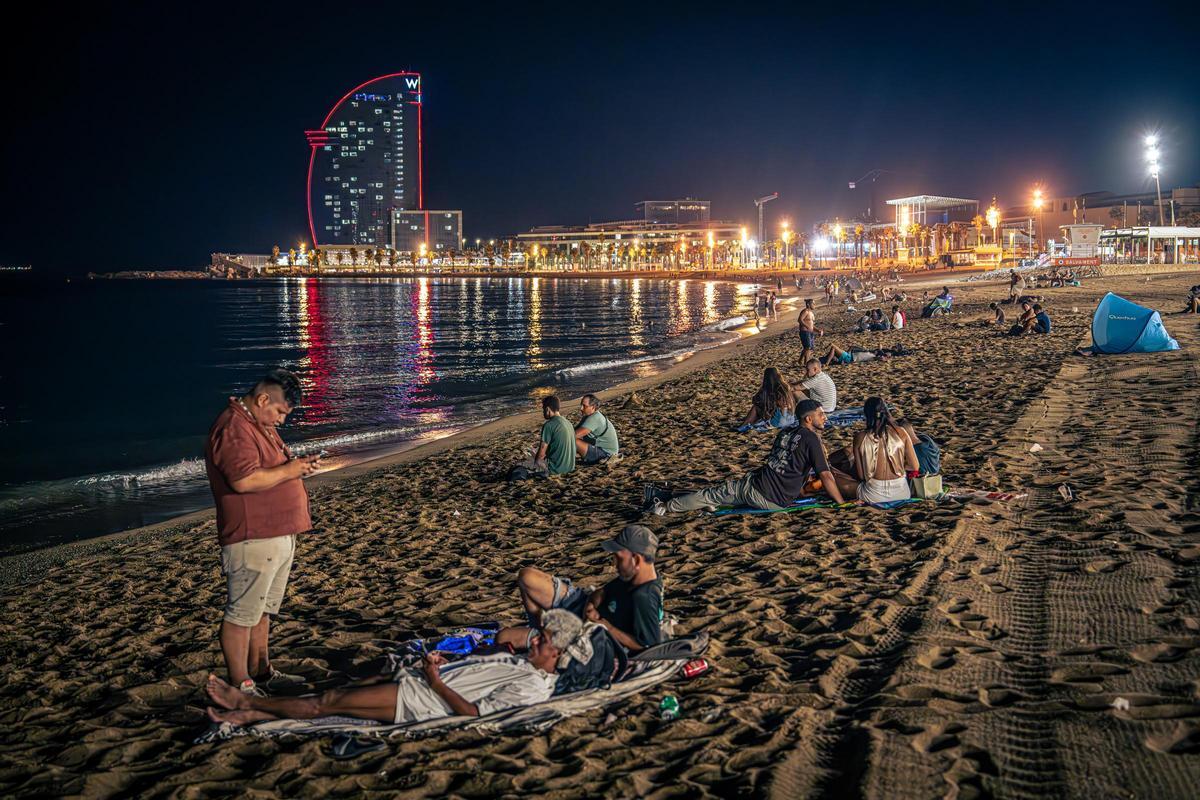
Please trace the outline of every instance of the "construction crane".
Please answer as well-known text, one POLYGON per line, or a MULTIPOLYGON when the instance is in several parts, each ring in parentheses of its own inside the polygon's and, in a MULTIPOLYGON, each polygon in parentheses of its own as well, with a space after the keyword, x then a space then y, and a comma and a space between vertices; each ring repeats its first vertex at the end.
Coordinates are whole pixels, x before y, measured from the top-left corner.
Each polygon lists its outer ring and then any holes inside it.
POLYGON ((762 246, 764 230, 763 229, 763 207, 766 203, 778 198, 779 194, 777 192, 757 199, 754 202, 758 209, 758 243, 760 247, 762 246))

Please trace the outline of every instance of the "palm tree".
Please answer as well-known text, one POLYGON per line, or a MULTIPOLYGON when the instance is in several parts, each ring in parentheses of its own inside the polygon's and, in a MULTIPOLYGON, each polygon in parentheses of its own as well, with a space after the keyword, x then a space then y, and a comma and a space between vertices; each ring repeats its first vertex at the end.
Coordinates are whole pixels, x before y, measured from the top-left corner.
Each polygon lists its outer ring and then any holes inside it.
POLYGON ((984 217, 978 214, 973 217, 971 223, 976 231, 976 244, 979 245, 983 243, 983 235, 982 233, 985 223, 984 217))
POLYGON ((310 253, 309 262, 312 269, 319 271, 322 265, 324 254, 319 248, 314 248, 310 253))
POLYGON ((357 265, 359 252, 356 246, 351 246, 349 249, 349 253, 351 265, 357 265))
POLYGON ((388 261, 389 269, 394 270, 397 265, 399 254, 397 250, 389 248, 388 253, 388 261))
POLYGON ((1114 206, 1110 208, 1109 215, 1113 222, 1113 227, 1120 227, 1123 223, 1125 212, 1124 207, 1114 206))

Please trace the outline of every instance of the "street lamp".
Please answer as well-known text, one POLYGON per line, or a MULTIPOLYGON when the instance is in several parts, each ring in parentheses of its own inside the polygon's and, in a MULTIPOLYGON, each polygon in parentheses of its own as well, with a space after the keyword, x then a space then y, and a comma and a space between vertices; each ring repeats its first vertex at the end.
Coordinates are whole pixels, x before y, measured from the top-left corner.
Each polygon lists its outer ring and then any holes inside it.
MULTIPOLYGON (((1039 237, 1042 231, 1041 211, 1044 205, 1043 190, 1040 188, 1035 188, 1033 192, 1033 197, 1032 206, 1034 211, 1038 216, 1038 223, 1037 228, 1039 237)), ((1030 221, 1030 234, 1031 258, 1036 257, 1036 251, 1034 239, 1033 222, 1033 217, 1031 214, 1030 221)))
MULTIPOLYGON (((1150 174, 1155 178, 1157 201, 1161 226, 1165 225, 1162 203, 1160 176, 1160 152, 1158 148, 1158 137, 1154 134, 1147 134, 1144 140, 1146 147, 1145 157, 1148 163, 1150 174)), ((1172 218, 1174 218, 1174 209, 1172 204, 1172 218)))
POLYGON ((836 223, 833 230, 834 236, 837 243, 837 266, 840 267, 840 265, 842 254, 842 243, 844 235, 844 229, 840 223, 836 223))
POLYGON ((997 207, 995 197, 991 206, 987 209, 986 216, 986 221, 993 231, 993 244, 1000 244, 997 235, 997 229, 1000 219, 1000 213, 997 207))
POLYGON ((710 268, 715 269, 715 237, 714 232, 710 230, 707 234, 707 241, 710 253, 710 268))
POLYGON ((745 267, 746 257, 746 250, 748 238, 747 234, 747 230, 745 226, 740 227, 741 255, 741 266, 745 267))
POLYGON ((792 236, 792 232, 789 227, 789 223, 785 221, 782 225, 783 226, 783 230, 781 238, 784 246, 783 258, 785 268, 790 268, 790 261, 789 244, 792 236))

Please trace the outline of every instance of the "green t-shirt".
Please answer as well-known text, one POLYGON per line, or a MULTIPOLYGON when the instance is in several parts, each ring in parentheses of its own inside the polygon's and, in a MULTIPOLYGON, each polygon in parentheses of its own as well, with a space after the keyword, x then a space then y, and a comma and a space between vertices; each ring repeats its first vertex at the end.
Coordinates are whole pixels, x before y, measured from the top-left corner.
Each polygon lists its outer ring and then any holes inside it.
POLYGON ((547 444, 546 458, 548 469, 551 474, 563 474, 572 472, 575 468, 576 454, 574 428, 568 420, 560 414, 546 421, 542 426, 541 441, 547 444))
POLYGON ((615 428, 600 411, 596 411, 581 420, 579 427, 588 429, 595 440, 595 445, 605 451, 610 455, 616 455, 619 449, 618 436, 615 428))

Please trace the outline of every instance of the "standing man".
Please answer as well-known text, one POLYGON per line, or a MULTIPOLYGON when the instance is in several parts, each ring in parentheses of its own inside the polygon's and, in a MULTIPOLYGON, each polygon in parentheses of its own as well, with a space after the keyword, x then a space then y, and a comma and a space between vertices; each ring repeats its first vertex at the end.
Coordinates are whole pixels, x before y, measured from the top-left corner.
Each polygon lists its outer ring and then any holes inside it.
POLYGON ((539 443, 534 455, 534 461, 540 467, 544 466, 549 474, 564 474, 572 472, 576 465, 576 444, 574 427, 560 412, 560 402, 558 396, 551 395, 542 399, 542 409, 545 422, 542 427, 539 443))
POLYGON ((815 327, 815 312, 812 298, 807 298, 799 316, 799 332, 802 345, 801 363, 806 362, 815 355, 815 337, 819 331, 815 327))
POLYGON ((581 420, 574 430, 577 459, 586 464, 602 463, 619 453, 619 443, 616 429, 599 409, 599 399, 593 394, 586 394, 581 399, 581 420))
POLYGON ((244 396, 231 399, 210 430, 205 455, 206 470, 215 503, 222 569, 227 583, 227 598, 219 638, 231 684, 245 693, 266 697, 264 691, 303 681, 273 669, 268 652, 270 616, 279 612, 293 561, 296 534, 311 530, 307 492, 301 480, 319 469, 320 455, 294 458, 275 430, 301 402, 301 388, 298 378, 288 370, 273 369, 244 396))

